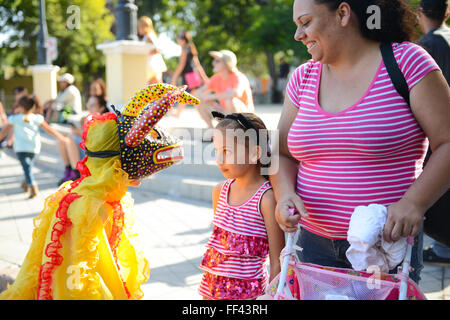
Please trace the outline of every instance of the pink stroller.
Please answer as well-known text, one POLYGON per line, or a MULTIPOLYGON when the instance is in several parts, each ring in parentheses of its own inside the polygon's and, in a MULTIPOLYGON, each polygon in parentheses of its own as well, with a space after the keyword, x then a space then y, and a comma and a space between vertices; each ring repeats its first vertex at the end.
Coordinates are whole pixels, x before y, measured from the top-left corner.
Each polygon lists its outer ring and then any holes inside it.
POLYGON ((297 234, 289 233, 283 254, 282 268, 279 275, 273 279, 266 290, 265 298, 277 300, 397 300, 427 300, 414 281, 409 278, 409 267, 413 242, 413 238, 409 238, 406 255, 399 273, 395 274, 373 273, 348 269, 321 266, 313 264, 299 262, 294 251, 294 239, 297 234))

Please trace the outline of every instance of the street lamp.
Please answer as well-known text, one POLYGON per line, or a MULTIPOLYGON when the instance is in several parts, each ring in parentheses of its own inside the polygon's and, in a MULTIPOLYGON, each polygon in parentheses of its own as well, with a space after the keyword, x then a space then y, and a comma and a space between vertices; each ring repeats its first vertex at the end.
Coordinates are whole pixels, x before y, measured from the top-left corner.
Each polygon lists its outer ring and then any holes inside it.
POLYGON ((137 33, 137 13, 138 7, 134 4, 134 0, 119 0, 117 5, 114 9, 116 18, 116 40, 138 40, 137 33))
POLYGON ((49 65, 50 63, 47 51, 47 47, 48 33, 46 21, 45 0, 39 0, 39 31, 37 39, 37 53, 38 65, 49 65))

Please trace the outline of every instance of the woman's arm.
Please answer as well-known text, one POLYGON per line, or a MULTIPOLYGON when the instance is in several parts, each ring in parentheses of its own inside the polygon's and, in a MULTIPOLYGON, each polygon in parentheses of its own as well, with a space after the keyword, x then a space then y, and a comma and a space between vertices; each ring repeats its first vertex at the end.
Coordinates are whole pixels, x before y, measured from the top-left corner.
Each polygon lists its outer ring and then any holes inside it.
POLYGON ((4 139, 12 128, 13 128, 13 125, 11 124, 7 124, 2 130, 0 133, 0 141, 4 139))
POLYGON ((432 154, 418 179, 412 184, 399 201, 388 207, 388 218, 384 230, 384 238, 388 241, 397 241, 400 237, 415 236, 419 233, 425 212, 450 188, 450 93, 448 85, 440 71, 432 71, 410 90, 411 109, 417 121, 429 139, 432 154))
POLYGON ((187 56, 187 51, 184 47, 182 50, 178 65, 173 75, 171 84, 176 86, 177 82, 177 80, 179 76, 185 67, 186 66, 187 56))
POLYGON ((298 221, 300 220, 300 216, 308 217, 307 211, 301 199, 296 193, 296 185, 298 169, 298 162, 290 154, 287 144, 287 139, 290 128, 298 112, 298 110, 286 95, 282 112, 278 125, 279 139, 274 141, 273 150, 279 150, 279 156, 275 155, 272 156, 272 162, 270 172, 277 172, 270 175, 270 181, 273 187, 275 198, 277 202, 276 213, 276 219, 279 224, 281 229, 286 232, 294 232, 297 228, 298 221), (295 207, 300 214, 290 215, 288 210, 295 207))
POLYGON ((205 84, 209 81, 209 78, 203 68, 199 60, 197 55, 194 55, 193 57, 193 61, 196 69, 202 79, 205 84))
POLYGON ((269 249, 270 269, 270 275, 269 282, 272 281, 275 276, 280 273, 281 269, 280 260, 280 255, 281 251, 285 245, 284 235, 283 231, 279 227, 275 218, 275 213, 276 203, 273 190, 267 190, 263 195, 261 201, 261 212, 263 216, 265 223, 268 236, 269 249))
POLYGON ((52 135, 57 139, 64 142, 65 144, 69 143, 69 139, 54 129, 45 121, 43 121, 40 126, 48 133, 52 135))
POLYGON ((3 106, 3 105, 0 101, 0 120, 1 120, 3 125, 6 125, 8 122, 8 120, 5 112, 3 106))
POLYGON ((159 53, 160 53, 158 46, 158 38, 156 34, 157 33, 149 32, 147 35, 147 43, 153 44, 154 47, 150 50, 149 54, 152 55, 159 53))

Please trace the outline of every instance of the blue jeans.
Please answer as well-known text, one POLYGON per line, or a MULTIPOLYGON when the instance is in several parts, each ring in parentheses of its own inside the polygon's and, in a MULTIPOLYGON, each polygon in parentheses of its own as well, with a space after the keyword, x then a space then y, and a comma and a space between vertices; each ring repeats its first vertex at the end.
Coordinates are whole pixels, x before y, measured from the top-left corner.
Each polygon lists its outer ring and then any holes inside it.
MULTIPOLYGON (((340 268, 345 268, 352 269, 352 266, 346 256, 346 252, 350 245, 348 241, 344 239, 339 239, 335 240, 322 237, 302 228, 296 244, 303 249, 296 252, 301 262, 317 264, 318 265, 340 268)), ((412 250, 411 263, 412 270, 409 274, 410 278, 418 284, 420 280, 420 273, 423 268, 422 250, 423 246, 423 228, 415 239, 414 245, 412 250)), ((396 273, 398 266, 389 272, 390 273, 396 273)))
POLYGON ((432 245, 432 249, 436 255, 442 258, 450 258, 450 248, 441 243, 437 241, 433 240, 432 245))
POLYGON ((16 154, 20 162, 24 172, 25 177, 25 181, 28 186, 35 186, 36 184, 35 178, 33 173, 34 161, 36 155, 35 153, 21 152, 17 152, 16 154))

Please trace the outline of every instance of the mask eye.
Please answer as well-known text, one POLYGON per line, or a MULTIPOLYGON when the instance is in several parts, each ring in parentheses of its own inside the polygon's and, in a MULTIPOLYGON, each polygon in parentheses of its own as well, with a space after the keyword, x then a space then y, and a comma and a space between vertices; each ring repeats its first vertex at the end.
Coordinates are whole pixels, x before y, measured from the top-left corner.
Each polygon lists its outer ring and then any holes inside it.
POLYGON ((151 130, 149 134, 152 138, 156 139, 160 139, 161 137, 159 133, 155 130, 153 130, 155 129, 151 130))

